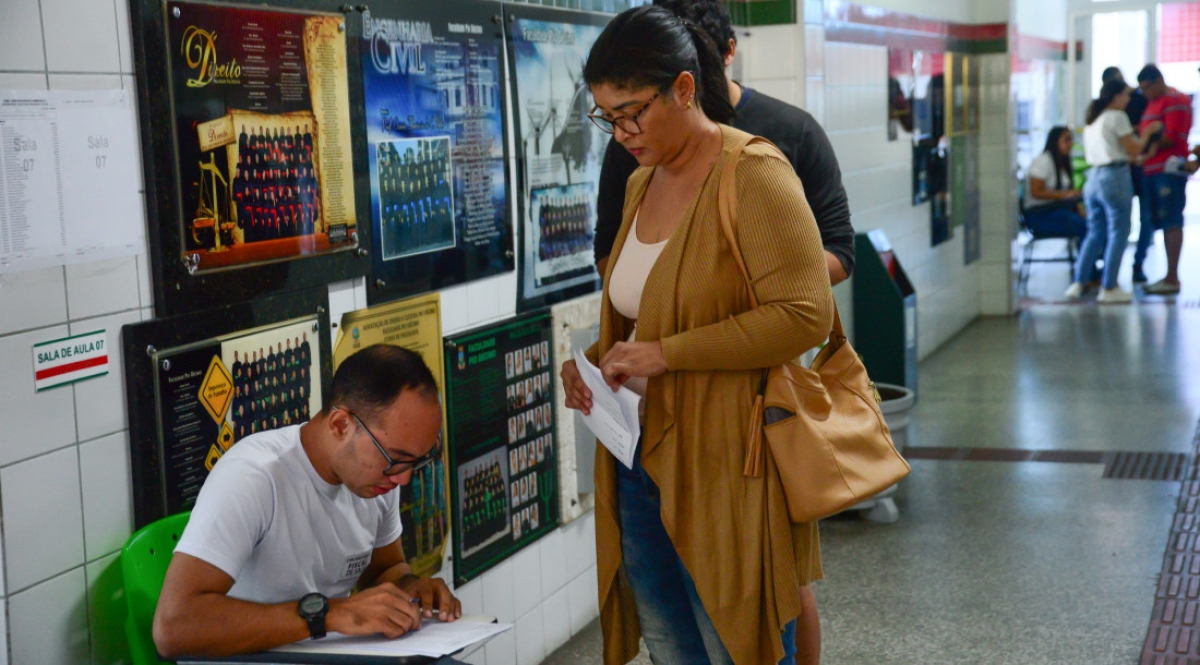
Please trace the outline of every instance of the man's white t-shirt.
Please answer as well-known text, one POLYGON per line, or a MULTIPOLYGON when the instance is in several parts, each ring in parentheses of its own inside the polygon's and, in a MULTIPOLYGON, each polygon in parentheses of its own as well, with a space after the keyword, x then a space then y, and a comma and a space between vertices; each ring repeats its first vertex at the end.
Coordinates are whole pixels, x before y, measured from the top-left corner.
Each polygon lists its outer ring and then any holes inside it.
POLYGON ((300 443, 300 424, 253 435, 236 443, 217 463, 205 481, 176 551, 192 555, 222 570, 235 580, 228 596, 260 603, 289 602, 315 591, 330 597, 344 597, 350 592, 370 560, 373 549, 392 543, 401 535, 398 489, 375 499, 360 498, 342 485, 330 485, 319 476, 300 443))
POLYGON ((1043 199, 1033 198, 1031 180, 1035 178, 1043 181, 1047 190, 1056 191, 1066 191, 1072 189, 1073 183, 1071 174, 1063 170, 1056 180, 1057 167, 1050 153, 1042 152, 1031 163, 1027 172, 1027 181, 1025 191, 1025 208, 1028 209, 1059 202, 1055 199, 1043 199))
POLYGON ((1116 163, 1127 163, 1130 158, 1120 139, 1133 133, 1133 128, 1125 112, 1107 108, 1090 124, 1085 127, 1084 132, 1085 157, 1088 164, 1095 167, 1116 163))

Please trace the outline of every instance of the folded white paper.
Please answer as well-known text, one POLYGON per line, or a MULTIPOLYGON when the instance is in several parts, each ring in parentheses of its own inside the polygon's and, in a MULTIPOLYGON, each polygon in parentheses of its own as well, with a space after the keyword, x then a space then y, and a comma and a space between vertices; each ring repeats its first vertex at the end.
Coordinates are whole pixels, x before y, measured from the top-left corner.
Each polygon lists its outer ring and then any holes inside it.
POLYGON ((272 649, 281 652, 398 656, 422 655, 436 658, 451 654, 511 629, 514 624, 506 623, 493 623, 494 618, 481 616, 465 616, 452 623, 448 623, 435 619, 425 619, 420 630, 408 633, 397 639, 389 639, 380 635, 368 636, 349 636, 334 632, 320 640, 306 640, 272 649))
POLYGON ((640 396, 623 386, 615 393, 608 387, 599 368, 592 364, 581 351, 575 350, 575 358, 579 372, 592 394, 592 407, 588 415, 581 415, 585 423, 607 449, 628 468, 632 469, 640 430, 638 411, 640 396))

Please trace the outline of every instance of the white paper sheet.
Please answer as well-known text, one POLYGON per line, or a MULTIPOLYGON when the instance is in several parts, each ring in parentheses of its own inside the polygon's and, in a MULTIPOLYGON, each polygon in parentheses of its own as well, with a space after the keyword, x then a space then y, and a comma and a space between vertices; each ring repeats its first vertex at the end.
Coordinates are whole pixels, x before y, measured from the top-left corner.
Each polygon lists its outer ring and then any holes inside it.
POLYGON ((447 655, 493 637, 512 628, 512 623, 492 623, 493 617, 465 616, 452 623, 445 623, 435 619, 425 619, 420 630, 393 640, 382 636, 349 636, 335 632, 320 640, 306 640, 277 648, 272 651, 299 653, 315 653, 402 656, 418 655, 436 657, 447 655))
POLYGON ((0 90, 0 275, 30 269, 115 258, 145 252, 143 203, 139 188, 140 163, 131 93, 121 90, 73 91, 28 91, 0 90))
POLYGON ((640 396, 623 386, 615 393, 607 385, 600 370, 588 360, 582 351, 576 350, 575 357, 580 374, 592 394, 592 407, 589 414, 582 416, 585 423, 608 450, 628 468, 632 468, 640 429, 638 417, 638 407, 640 396))

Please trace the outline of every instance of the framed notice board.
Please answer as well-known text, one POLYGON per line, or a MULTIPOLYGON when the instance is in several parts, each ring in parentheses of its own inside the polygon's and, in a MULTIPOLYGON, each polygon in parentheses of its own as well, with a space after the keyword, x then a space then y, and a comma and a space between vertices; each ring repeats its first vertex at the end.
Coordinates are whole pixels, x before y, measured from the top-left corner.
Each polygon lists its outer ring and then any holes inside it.
POLYGON ((321 396, 330 389, 332 378, 327 289, 322 287, 197 313, 126 325, 122 330, 126 392, 129 414, 135 529, 171 514, 191 509, 206 477, 223 454, 239 440, 256 432, 304 422, 321 409, 321 396))
POLYGON ((519 318, 445 339, 447 394, 448 445, 454 512, 454 575, 456 586, 475 578, 555 528, 559 520, 559 492, 555 422, 553 344, 549 312, 519 318))
POLYGON ((358 225, 359 214, 368 208, 365 162, 361 104, 361 82, 356 21, 348 20, 341 10, 349 6, 326 0, 286 0, 258 5, 188 0, 131 0, 149 244, 157 314, 173 315, 361 276, 367 268, 368 225, 358 225))
POLYGON ((604 152, 610 137, 586 118, 595 103, 582 75, 583 62, 611 15, 543 8, 506 2, 505 10, 518 172, 518 311, 531 311, 598 290, 601 282, 594 265, 595 205, 604 152))
POLYGON ((500 3, 480 0, 384 0, 360 9, 363 88, 370 190, 370 211, 361 217, 373 225, 372 279, 368 283, 368 299, 373 305, 410 294, 438 289, 513 270, 512 229, 508 198, 503 41, 500 3))
MULTIPOLYGON (((403 347, 419 354, 431 371, 438 387, 440 403, 445 403, 441 323, 440 294, 435 292, 403 300, 346 313, 342 317, 333 351, 334 372, 345 359, 358 351, 375 344, 389 344, 403 347)), ((449 504, 446 483, 447 466, 444 458, 414 473, 409 483, 401 487, 400 514, 403 527, 401 541, 406 560, 418 576, 431 576, 441 569, 448 531, 449 504)))

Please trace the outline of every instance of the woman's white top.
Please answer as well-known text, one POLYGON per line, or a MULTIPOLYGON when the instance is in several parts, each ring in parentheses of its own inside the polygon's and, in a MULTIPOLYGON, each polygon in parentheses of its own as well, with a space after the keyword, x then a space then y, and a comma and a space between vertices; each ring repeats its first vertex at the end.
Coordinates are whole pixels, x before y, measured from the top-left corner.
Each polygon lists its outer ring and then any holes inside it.
POLYGON ((1090 166, 1096 167, 1116 163, 1126 163, 1130 161, 1129 154, 1121 143, 1121 138, 1133 134, 1133 128, 1125 112, 1107 108, 1090 124, 1084 128, 1084 143, 1086 160, 1090 166))
MULTIPOLYGON (((643 243, 637 239, 637 214, 635 213, 631 228, 610 277, 609 296, 614 308, 623 316, 635 322, 628 341, 632 341, 636 334, 636 321, 638 317, 643 290, 649 274, 662 252, 668 240, 651 244, 643 243)), ((644 397, 646 390, 646 377, 633 377, 624 384, 636 393, 644 397)))
POLYGON ((1072 174, 1066 171, 1061 171, 1056 179, 1057 167, 1052 156, 1049 152, 1043 152, 1034 159, 1028 169, 1024 204, 1026 209, 1049 204, 1056 203, 1057 199, 1042 199, 1033 197, 1031 180, 1035 178, 1044 181, 1046 189, 1053 191, 1066 191, 1072 189, 1072 174))

